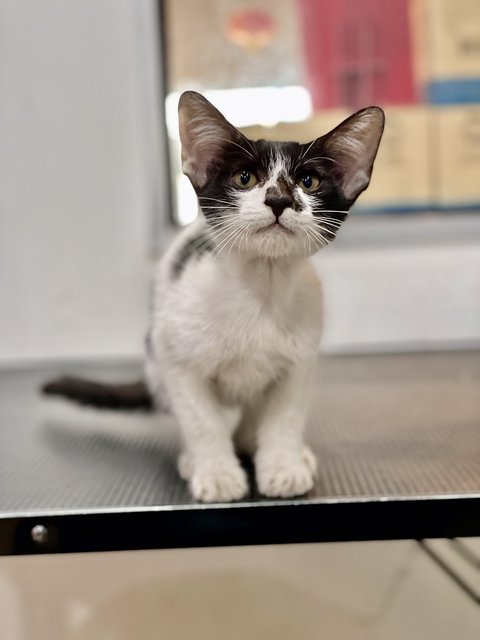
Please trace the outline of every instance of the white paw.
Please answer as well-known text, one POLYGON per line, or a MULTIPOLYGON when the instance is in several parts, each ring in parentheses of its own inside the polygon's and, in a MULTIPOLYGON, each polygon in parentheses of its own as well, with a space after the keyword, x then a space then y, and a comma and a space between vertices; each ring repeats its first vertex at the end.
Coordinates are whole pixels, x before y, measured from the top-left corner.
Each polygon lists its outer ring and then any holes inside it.
POLYGON ((280 497, 285 498, 303 495, 313 488, 316 469, 316 461, 311 450, 305 447, 301 455, 294 455, 289 453, 277 452, 259 457, 256 463, 256 475, 259 492, 268 497, 280 497))
POLYGON ((192 471, 190 478, 190 489, 194 498, 202 502, 229 502, 242 499, 247 493, 248 487, 247 477, 236 458, 227 457, 210 460, 199 465, 192 471))

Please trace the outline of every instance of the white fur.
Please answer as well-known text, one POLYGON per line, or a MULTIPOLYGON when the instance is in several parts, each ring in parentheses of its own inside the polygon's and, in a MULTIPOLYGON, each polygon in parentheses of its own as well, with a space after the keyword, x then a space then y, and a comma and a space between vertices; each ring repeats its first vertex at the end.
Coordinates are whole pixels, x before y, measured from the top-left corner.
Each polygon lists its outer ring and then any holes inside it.
MULTIPOLYGON (((285 497, 303 494, 312 488, 316 467, 315 460, 303 441, 312 368, 318 347, 321 325, 321 297, 319 283, 306 257, 318 248, 318 244, 309 246, 300 230, 302 224, 312 224, 312 213, 285 210, 280 220, 291 233, 271 225, 276 218, 264 202, 267 184, 239 194, 239 210, 235 212, 239 235, 229 246, 215 254, 208 253, 187 262, 180 278, 172 279, 172 268, 181 246, 207 224, 202 217, 185 230, 158 266, 154 296, 152 336, 153 355, 146 362, 146 374, 150 389, 162 403, 167 400, 180 425, 185 448, 179 459, 179 473, 188 480, 193 497, 204 502, 238 500, 248 493, 247 479, 236 455, 237 447, 254 456, 258 489, 266 496, 285 497)), ((281 160, 271 176, 279 176, 281 160)))

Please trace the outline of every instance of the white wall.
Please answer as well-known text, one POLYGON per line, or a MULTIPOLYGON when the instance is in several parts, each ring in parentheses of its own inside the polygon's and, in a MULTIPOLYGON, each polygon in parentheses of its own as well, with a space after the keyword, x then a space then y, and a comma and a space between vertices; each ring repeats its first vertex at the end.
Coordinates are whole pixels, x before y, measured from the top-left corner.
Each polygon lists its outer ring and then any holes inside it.
MULTIPOLYGON (((167 228, 158 236, 153 218, 159 206, 166 218, 165 158, 161 157, 161 129, 159 119, 155 0, 52 0, 32 1, 0 0, 0 364, 56 358, 99 357, 140 357, 147 323, 151 248, 164 243, 167 228)), ((326 327, 323 346, 328 352, 480 345, 480 220, 451 217, 450 221, 356 220, 354 214, 334 245, 314 259, 324 281, 326 296, 326 327)))
POLYGON ((153 223, 151 99, 146 109, 146 93, 154 98, 152 75, 159 70, 146 68, 146 51, 156 31, 152 0, 50 0, 23 2, 0 0, 0 275, 1 289, 0 336, 0 361, 84 356, 139 355, 147 321, 148 259, 153 223))
POLYGON ((331 248, 317 255, 314 262, 323 282, 326 312, 322 349, 327 352, 375 352, 388 351, 478 348, 480 344, 480 243, 477 236, 460 242, 448 242, 428 243, 410 246, 405 241, 398 246, 381 245, 366 247, 331 248))

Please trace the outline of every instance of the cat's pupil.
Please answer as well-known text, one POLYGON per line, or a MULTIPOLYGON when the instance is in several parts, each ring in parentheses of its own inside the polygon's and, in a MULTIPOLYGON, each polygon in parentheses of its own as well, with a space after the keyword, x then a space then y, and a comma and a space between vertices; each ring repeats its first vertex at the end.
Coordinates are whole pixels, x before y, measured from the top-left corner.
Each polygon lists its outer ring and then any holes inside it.
POLYGON ((240 176, 240 180, 241 184, 245 186, 249 183, 250 179, 250 174, 248 171, 244 170, 241 174, 240 176))
POLYGON ((302 179, 302 182, 305 188, 308 189, 312 187, 313 183, 312 177, 309 174, 302 179))

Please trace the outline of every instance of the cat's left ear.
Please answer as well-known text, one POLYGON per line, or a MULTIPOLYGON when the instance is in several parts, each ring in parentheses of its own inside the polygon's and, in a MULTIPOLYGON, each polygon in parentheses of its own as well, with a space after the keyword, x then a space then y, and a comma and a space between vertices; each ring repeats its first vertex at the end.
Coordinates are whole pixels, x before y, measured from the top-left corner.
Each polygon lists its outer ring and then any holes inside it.
POLYGON ((341 174, 341 187, 343 195, 350 205, 355 201, 362 191, 368 187, 370 180, 374 163, 384 128, 385 119, 383 110, 378 107, 368 107, 357 112, 344 121, 329 133, 321 138, 322 152, 336 162, 341 174))
POLYGON ((199 93, 192 91, 186 91, 181 96, 179 102, 179 130, 182 147, 182 170, 189 178, 195 188, 201 188, 207 181, 210 171, 221 163, 224 147, 230 143, 243 147, 245 142, 243 135, 232 125, 225 118, 210 102, 199 93))

